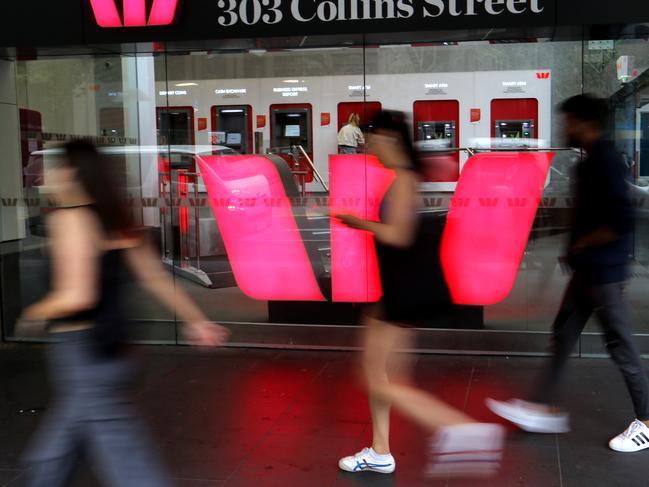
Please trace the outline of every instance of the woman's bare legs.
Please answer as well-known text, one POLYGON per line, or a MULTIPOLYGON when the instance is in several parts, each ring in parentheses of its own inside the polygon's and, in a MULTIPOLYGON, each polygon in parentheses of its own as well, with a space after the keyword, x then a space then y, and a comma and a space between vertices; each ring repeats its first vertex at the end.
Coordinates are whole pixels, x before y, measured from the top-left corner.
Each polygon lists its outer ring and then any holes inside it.
POLYGON ((390 453, 389 439, 391 406, 395 407, 403 414, 432 432, 442 426, 471 423, 476 422, 471 417, 441 401, 432 395, 411 385, 411 356, 403 352, 413 345, 413 331, 366 315, 365 320, 364 352, 363 361, 373 427, 373 449, 380 454, 390 453))
POLYGON ((363 363, 363 368, 368 389, 368 400, 371 412, 373 431, 373 440, 372 447, 378 454, 386 454, 390 452, 389 440, 391 403, 390 399, 374 393, 371 384, 389 383, 390 379, 388 373, 390 357, 400 344, 408 341, 407 336, 395 327, 385 327, 382 322, 370 317, 365 317, 365 325, 363 363))

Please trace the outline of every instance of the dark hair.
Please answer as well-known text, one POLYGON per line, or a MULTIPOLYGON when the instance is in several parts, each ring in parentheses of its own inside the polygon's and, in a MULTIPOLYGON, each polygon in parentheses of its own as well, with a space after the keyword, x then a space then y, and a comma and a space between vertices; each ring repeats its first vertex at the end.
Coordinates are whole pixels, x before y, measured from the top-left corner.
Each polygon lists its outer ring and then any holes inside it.
POLYGON ((76 140, 65 144, 65 164, 76 170, 76 175, 87 194, 90 196, 105 231, 110 234, 115 233, 128 234, 133 228, 133 221, 131 215, 124 206, 121 192, 117 184, 116 175, 105 158, 92 143, 82 140, 76 140))
POLYGON ((571 115, 581 121, 590 122, 596 122, 602 130, 607 127, 609 114, 608 105, 604 100, 588 94, 582 94, 570 98, 563 102, 560 108, 563 113, 571 115))
POLYGON ((370 124, 370 131, 382 130, 394 132, 399 137, 405 152, 411 163, 413 170, 421 174, 424 168, 422 163, 412 141, 408 124, 407 125, 405 114, 402 112, 391 110, 381 110, 370 124))

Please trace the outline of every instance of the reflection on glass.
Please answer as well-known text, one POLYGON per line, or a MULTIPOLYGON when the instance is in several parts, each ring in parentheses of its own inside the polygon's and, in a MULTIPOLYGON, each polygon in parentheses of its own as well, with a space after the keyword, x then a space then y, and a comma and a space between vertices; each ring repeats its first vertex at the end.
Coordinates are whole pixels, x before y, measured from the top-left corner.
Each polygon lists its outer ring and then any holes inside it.
MULTIPOLYGON (((566 149, 555 107, 560 101, 585 89, 610 100, 616 145, 628 167, 634 198, 646 199, 648 182, 649 95, 645 86, 647 44, 631 38, 613 42, 614 50, 596 50, 581 41, 559 42, 537 38, 537 42, 423 42, 431 33, 379 35, 376 45, 365 45, 356 37, 283 38, 260 41, 262 48, 247 40, 218 43, 209 52, 161 52, 147 56, 55 57, 5 62, 15 63, 16 105, 21 147, 15 147, 19 184, 10 196, 27 200, 20 231, 3 233, 2 240, 20 243, 13 264, 5 257, 6 269, 16 269, 15 286, 4 286, 4 314, 36 299, 44 289, 47 268, 41 249, 47 198, 43 170, 48 151, 70 138, 85 137, 114 151, 112 158, 120 167, 135 220, 150 231, 160 246, 163 263, 178 277, 176 283, 197 297, 213 320, 264 323, 277 320, 277 302, 250 299, 237 285, 228 250, 197 157, 233 154, 278 156, 284 162, 283 185, 300 220, 298 226, 309 261, 323 298, 330 301, 337 243, 327 210, 337 205, 333 156, 339 152, 338 133, 353 112, 359 114, 361 131, 368 132, 374 115, 383 107, 409 112, 411 132, 426 166, 420 193, 426 209, 445 214, 473 155, 517 151, 554 154, 536 216, 512 290, 502 302, 483 307, 485 329, 545 331, 552 318, 564 280, 558 262, 570 217, 572 172, 580 153, 566 149), (636 60, 632 70, 620 77, 615 62, 621 56, 636 60), (156 150, 122 150, 137 147, 156 150)), ((175 319, 134 289, 132 295, 133 316, 146 325, 144 335, 156 340, 176 340, 175 319)), ((641 302, 649 263, 646 209, 639 207, 634 250, 634 277, 629 290, 632 302, 641 302)), ((307 311, 281 315, 291 322, 351 323, 338 310, 330 313, 307 311)), ((354 177, 369 182, 370 163, 354 177)), ((633 307, 637 322, 645 322, 642 307, 633 307)), ((350 187, 345 196, 361 198, 366 194, 350 187)), ((15 177, 3 171, 3 182, 15 177)))

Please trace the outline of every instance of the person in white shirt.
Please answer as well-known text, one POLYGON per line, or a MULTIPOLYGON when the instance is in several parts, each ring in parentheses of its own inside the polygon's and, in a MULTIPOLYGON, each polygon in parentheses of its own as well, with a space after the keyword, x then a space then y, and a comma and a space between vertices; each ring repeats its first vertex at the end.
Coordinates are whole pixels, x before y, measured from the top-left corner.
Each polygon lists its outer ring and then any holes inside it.
POLYGON ((347 124, 342 127, 337 136, 338 150, 338 154, 357 154, 359 151, 359 147, 365 144, 364 134, 360 128, 360 118, 357 112, 351 113, 347 124))

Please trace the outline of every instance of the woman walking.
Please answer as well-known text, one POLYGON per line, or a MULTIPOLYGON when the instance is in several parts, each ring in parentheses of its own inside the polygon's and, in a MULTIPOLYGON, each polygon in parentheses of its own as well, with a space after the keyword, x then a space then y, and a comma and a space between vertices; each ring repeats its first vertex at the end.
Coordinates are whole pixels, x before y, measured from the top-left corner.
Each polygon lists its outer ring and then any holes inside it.
POLYGON ((408 128, 401 113, 382 112, 373 123, 373 130, 368 137, 368 151, 374 154, 385 167, 394 171, 396 176, 383 202, 378 222, 365 220, 353 215, 338 215, 339 219, 349 227, 370 232, 374 235, 383 295, 380 302, 367 308, 363 319, 365 326, 364 338, 363 367, 371 411, 373 438, 372 445, 356 454, 340 459, 339 466, 342 470, 353 472, 373 471, 383 473, 393 473, 397 465, 390 451, 390 412, 392 407, 419 424, 432 435, 431 448, 433 457, 428 470, 429 475, 467 474, 472 475, 489 475, 496 472, 500 463, 504 432, 501 425, 479 423, 465 413, 450 406, 428 393, 411 385, 410 357, 400 351, 412 348, 414 336, 412 327, 417 325, 439 298, 442 276, 435 249, 426 239, 426 230, 418 214, 418 187, 422 167, 410 140, 408 128))
POLYGON ((185 321, 184 334, 192 343, 205 346, 221 345, 227 337, 226 329, 210 324, 195 303, 167 276, 158 256, 136 229, 113 181, 106 161, 90 143, 75 141, 67 144, 60 160, 47 174, 48 185, 54 188, 58 208, 49 217, 52 288, 45 298, 24 310, 19 326, 26 332, 47 321, 49 334, 55 342, 48 350, 47 359, 54 392, 54 402, 24 458, 27 467, 26 482, 27 487, 59 487, 67 484, 81 455, 90 461, 109 486, 157 487, 170 485, 168 477, 153 451, 144 427, 139 421, 129 398, 129 389, 136 371, 135 359, 127 344, 128 333, 121 287, 131 276, 139 282, 164 305, 173 310, 185 321))

